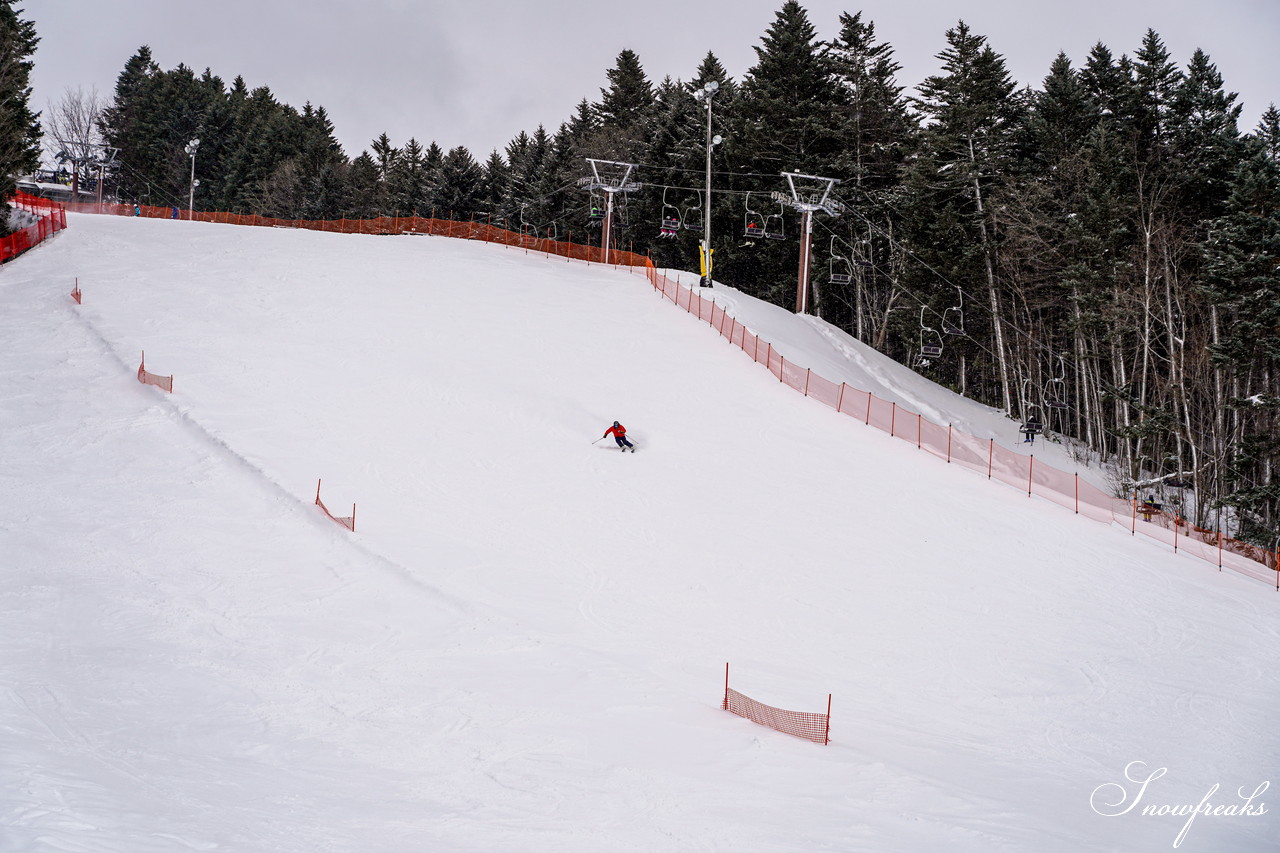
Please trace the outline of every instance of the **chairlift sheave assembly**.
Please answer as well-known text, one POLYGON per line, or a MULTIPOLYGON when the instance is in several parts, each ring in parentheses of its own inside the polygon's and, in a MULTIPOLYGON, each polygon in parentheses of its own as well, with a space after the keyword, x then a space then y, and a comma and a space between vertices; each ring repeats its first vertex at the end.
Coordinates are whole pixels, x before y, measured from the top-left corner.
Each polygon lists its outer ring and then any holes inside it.
POLYGON ((829 282, 833 284, 848 284, 852 279, 852 263, 849 256, 839 254, 836 247, 837 237, 833 235, 831 241, 829 264, 829 282))

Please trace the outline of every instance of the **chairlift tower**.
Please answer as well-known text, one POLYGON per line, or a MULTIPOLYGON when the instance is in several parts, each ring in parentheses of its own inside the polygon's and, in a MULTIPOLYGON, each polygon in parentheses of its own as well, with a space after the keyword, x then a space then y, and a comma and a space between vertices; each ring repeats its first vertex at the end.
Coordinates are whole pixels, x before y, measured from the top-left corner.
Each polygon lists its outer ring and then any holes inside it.
POLYGON ((802 215, 802 236, 797 288, 796 314, 808 314, 808 298, 810 271, 812 227, 812 217, 815 212, 823 212, 838 217, 844 206, 837 200, 830 197, 831 191, 839 179, 785 172, 781 174, 788 180, 789 193, 777 192, 772 193, 773 200, 799 210, 802 215), (801 192, 796 185, 797 180, 814 184, 817 188, 810 192, 801 192))
POLYGON ((619 193, 628 193, 640 189, 642 185, 631 180, 631 175, 637 164, 586 158, 592 170, 592 176, 583 178, 578 181, 579 186, 589 191, 603 191, 607 197, 606 211, 602 234, 603 263, 608 263, 610 259, 612 222, 614 206, 614 194, 619 193))
POLYGON ((96 168, 98 173, 96 196, 97 203, 101 204, 103 200, 103 174, 105 169, 113 164, 119 150, 104 143, 68 141, 56 138, 61 148, 56 155, 59 163, 68 162, 72 163, 72 177, 71 198, 73 202, 79 203, 79 180, 81 167, 96 168))

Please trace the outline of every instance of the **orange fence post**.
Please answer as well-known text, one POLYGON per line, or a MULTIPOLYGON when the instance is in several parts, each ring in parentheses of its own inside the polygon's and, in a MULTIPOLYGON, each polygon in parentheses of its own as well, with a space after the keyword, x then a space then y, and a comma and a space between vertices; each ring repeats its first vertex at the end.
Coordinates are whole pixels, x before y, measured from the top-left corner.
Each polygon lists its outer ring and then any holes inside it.
POLYGON ((1178 538, 1180 523, 1179 513, 1175 509, 1174 516, 1174 544, 1173 542, 1174 553, 1177 553, 1178 547, 1178 538))
POLYGON ((992 476, 994 444, 994 440, 993 438, 990 439, 989 456, 988 479, 990 480, 992 476))
POLYGON ((729 701, 729 663, 726 661, 725 670, 725 690, 722 708, 727 710, 729 701))
POLYGON ((1028 497, 1032 495, 1033 472, 1034 460, 1034 454, 1031 454, 1029 458, 1028 487, 1028 497))
POLYGON ((891 405, 891 426, 890 433, 891 437, 895 437, 896 415, 896 400, 891 405))
POLYGON ((921 450, 922 444, 922 415, 918 413, 917 416, 918 424, 917 448, 921 450))
POLYGON ((949 423, 948 428, 947 455, 947 463, 951 464, 951 453, 952 433, 953 425, 949 423))
POLYGON ((824 735, 824 745, 828 745, 829 743, 830 720, 832 695, 829 693, 828 701, 828 705, 826 717, 826 723, 824 735))
POLYGON ((1133 495, 1132 504, 1131 535, 1136 535, 1136 525, 1137 503, 1137 492, 1136 488, 1133 495))
POLYGON ((837 413, 841 413, 842 402, 844 390, 847 384, 842 381, 840 391, 838 397, 837 405, 836 409, 837 413))

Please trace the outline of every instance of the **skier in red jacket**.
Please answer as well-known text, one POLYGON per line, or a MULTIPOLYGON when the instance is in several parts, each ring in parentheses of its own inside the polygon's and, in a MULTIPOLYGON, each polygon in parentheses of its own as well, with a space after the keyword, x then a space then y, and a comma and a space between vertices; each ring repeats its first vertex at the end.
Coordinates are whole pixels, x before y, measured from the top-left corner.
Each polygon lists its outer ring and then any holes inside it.
POLYGON ((626 437, 626 428, 617 421, 614 421, 611 427, 606 430, 602 438, 612 434, 620 449, 625 452, 629 449, 634 453, 635 447, 626 437))

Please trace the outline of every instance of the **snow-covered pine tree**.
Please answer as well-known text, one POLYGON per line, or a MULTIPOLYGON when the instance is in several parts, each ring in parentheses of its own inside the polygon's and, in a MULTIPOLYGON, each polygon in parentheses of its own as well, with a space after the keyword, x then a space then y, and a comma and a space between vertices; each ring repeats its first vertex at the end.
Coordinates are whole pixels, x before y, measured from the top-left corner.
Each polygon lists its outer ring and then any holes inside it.
POLYGON ((896 76, 901 69, 890 44, 876 41, 874 22, 864 20, 860 13, 840 15, 840 33, 829 45, 832 72, 840 95, 843 145, 835 162, 835 174, 842 178, 841 195, 854 209, 841 223, 830 224, 835 240, 816 241, 814 262, 832 269, 831 255, 836 255, 852 279, 846 287, 828 287, 821 314, 828 320, 848 328, 859 340, 883 347, 889 316, 902 295, 892 276, 893 263, 884 263, 898 251, 886 237, 898 228, 892 205, 901 187, 901 167, 916 144, 918 128, 896 76))
MULTIPOLYGON (((1014 141, 1025 111, 1024 98, 1014 96, 1016 87, 1000 55, 962 20, 945 34, 948 46, 938 54, 943 73, 928 77, 920 86, 915 105, 925 120, 921 157, 908 168, 915 211, 910 227, 920 236, 912 242, 942 254, 932 266, 983 294, 986 322, 969 333, 968 339, 984 339, 981 350, 972 347, 965 355, 972 358, 984 351, 990 355, 981 374, 966 379, 964 387, 976 390, 980 398, 1017 416, 1015 386, 1018 382, 1003 319, 1009 295, 1007 280, 1001 275, 998 253, 1000 230, 990 197, 999 195, 1008 184, 1014 141)), ((921 296, 932 305, 936 319, 954 299, 954 292, 926 279, 921 296)), ((956 359, 940 363, 944 380, 955 381, 956 359)))
MULTIPOLYGON (((31 111, 29 103, 31 91, 29 80, 33 64, 30 58, 34 53, 39 40, 32 22, 21 18, 11 2, 0 2, 0 198, 9 198, 16 189, 14 177, 32 172, 38 165, 41 133, 36 114, 31 111)), ((0 209, 0 233, 8 232, 7 205, 0 209)))
MULTIPOLYGON (((768 198, 770 192, 786 190, 783 171, 832 176, 843 147, 840 96, 834 81, 830 58, 804 8, 794 0, 787 0, 755 49, 758 61, 746 74, 728 115, 729 133, 722 152, 727 168, 743 176, 732 183, 735 191, 754 191, 751 205, 763 214, 778 214, 792 235, 796 228, 793 214, 768 198)), ((735 245, 719 263, 721 269, 732 267, 735 284, 752 294, 780 305, 794 305, 799 246, 794 239, 745 241, 753 245, 735 245)))

